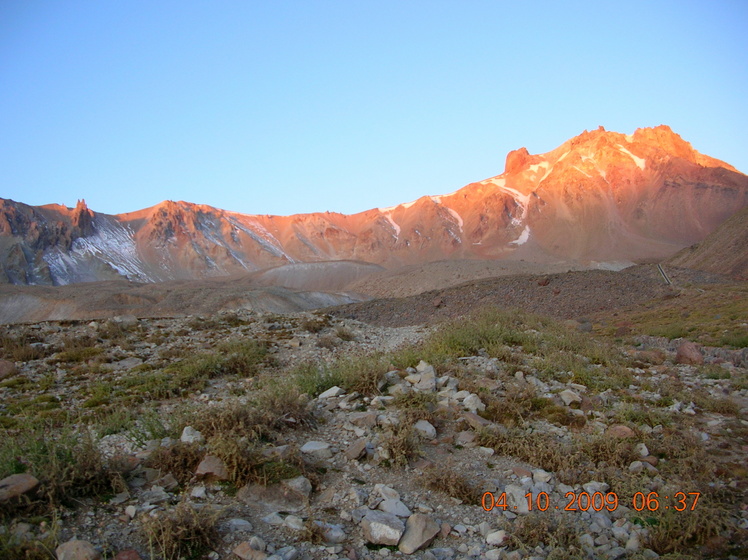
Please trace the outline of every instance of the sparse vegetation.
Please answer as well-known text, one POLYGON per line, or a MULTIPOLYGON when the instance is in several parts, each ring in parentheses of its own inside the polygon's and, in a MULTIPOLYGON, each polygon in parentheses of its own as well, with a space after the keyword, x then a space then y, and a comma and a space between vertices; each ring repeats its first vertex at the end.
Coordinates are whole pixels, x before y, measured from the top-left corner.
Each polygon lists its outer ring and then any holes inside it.
MULTIPOLYGON (((24 363, 18 356, 39 360, 0 382, 0 478, 16 472, 32 472, 42 480, 38 489, 3 510, 5 533, 0 526, 0 555, 15 558, 47 558, 56 540, 52 534, 22 543, 8 540, 10 522, 66 507, 103 503, 122 489, 127 456, 104 460, 97 438, 122 433, 135 449, 152 449, 142 467, 174 476, 180 487, 172 493, 190 495, 198 463, 209 453, 220 458, 230 475, 218 495, 229 499, 245 484, 271 485, 303 475, 330 500, 342 464, 329 462, 326 472, 298 450, 304 440, 316 439, 317 427, 328 441, 340 425, 346 437, 335 443, 339 458, 364 429, 367 447, 352 464, 342 463, 355 484, 371 484, 370 471, 383 480, 414 474, 422 487, 480 509, 481 482, 507 477, 502 461, 520 461, 523 467, 553 472, 552 484, 579 485, 593 480, 607 483, 623 504, 657 481, 663 494, 674 489, 702 492, 698 516, 675 515, 672 511, 627 512, 625 518, 647 530, 640 543, 666 557, 724 557, 741 538, 734 526, 748 471, 740 462, 742 448, 735 443, 748 437, 736 392, 748 387, 744 369, 716 363, 685 367, 672 363, 673 351, 632 348, 628 338, 606 343, 607 327, 580 333, 574 325, 519 311, 486 309, 427 331, 418 342, 384 352, 367 345, 371 335, 362 328, 357 345, 343 343, 356 338, 348 327, 336 326, 327 315, 295 317, 272 315, 254 322, 229 314, 192 321, 190 329, 178 321, 157 331, 147 326, 125 329, 110 321, 98 326, 74 323, 51 342, 32 329, 3 329, 2 357, 24 363), (418 391, 405 382, 421 359, 436 367, 438 390, 418 391), (463 419, 467 393, 480 398, 479 416, 493 425, 465 434, 480 418, 463 419), (421 418, 435 425, 438 438, 428 442, 417 436, 413 426, 421 418), (176 441, 187 425, 201 432, 206 441, 197 445, 176 441), (634 437, 619 439, 606 435, 605 428, 613 423, 631 427, 634 437), (335 384, 343 389, 346 399, 312 400, 335 384), (643 460, 637 444, 647 446, 649 468, 629 469, 634 462, 643 460), (582 401, 565 404, 559 393, 570 387, 582 401), (348 423, 346 414, 375 414, 363 424, 348 423), (436 457, 439 463, 421 473, 418 466, 436 457), (495 449, 493 460, 474 445, 495 449), (120 359, 140 357, 132 368, 120 359), (310 357, 305 361, 287 360, 292 354, 310 357)), ((217 548, 217 515, 200 499, 137 516, 132 522, 155 558, 197 557, 217 548)), ((579 519, 535 512, 506 523, 508 539, 503 545, 531 554, 541 546, 546 557, 558 560, 581 556, 579 519)), ((301 515, 306 521, 298 536, 306 543, 324 543, 324 525, 316 522, 337 510, 313 506, 301 515)), ((730 348, 741 347, 734 331, 715 333, 730 348)))
POLYGON ((181 558, 198 558, 210 550, 217 540, 217 514, 205 508, 196 509, 186 502, 181 502, 172 512, 160 512, 157 516, 148 517, 142 525, 144 535, 148 542, 152 557, 162 558, 166 560, 177 560, 181 558))
POLYGON ((444 493, 449 496, 460 500, 464 503, 474 505, 481 505, 482 492, 470 481, 466 477, 450 466, 444 466, 437 468, 433 467, 426 470, 420 479, 420 483, 427 488, 433 490, 444 493))

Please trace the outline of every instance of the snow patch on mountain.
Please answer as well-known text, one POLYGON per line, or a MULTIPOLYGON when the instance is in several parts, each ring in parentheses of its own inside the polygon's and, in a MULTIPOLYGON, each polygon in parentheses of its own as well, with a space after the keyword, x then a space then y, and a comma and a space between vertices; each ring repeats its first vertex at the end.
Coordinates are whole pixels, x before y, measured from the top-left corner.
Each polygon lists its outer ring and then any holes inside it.
POLYGON ((94 234, 89 236, 76 239, 73 243, 69 253, 64 253, 58 249, 49 251, 43 256, 49 266, 52 276, 56 283, 65 284, 79 280, 79 271, 86 268, 85 264, 94 261, 99 261, 108 265, 118 273, 128 279, 147 282, 154 282, 158 280, 148 274, 138 253, 132 231, 129 226, 122 225, 98 216, 93 221, 94 234))
POLYGON ((617 146, 620 150, 622 152, 628 155, 633 159, 637 166, 641 170, 645 170, 645 160, 634 155, 627 149, 619 144, 617 146))
POLYGON ((530 228, 526 225, 524 229, 518 238, 508 243, 511 245, 522 245, 528 241, 530 236, 530 228))
POLYGON ((462 217, 453 209, 444 206, 444 209, 447 210, 454 219, 458 226, 459 226, 460 232, 463 232, 463 227, 464 223, 462 217))
POLYGON ((394 234, 395 239, 399 239, 399 237, 401 230, 400 226, 395 222, 390 213, 384 213, 383 215, 384 217, 392 227, 395 232, 395 236, 394 234))
POLYGON ((277 257, 283 257, 287 259, 292 263, 297 262, 284 251, 280 242, 263 226, 260 223, 253 220, 246 226, 232 217, 228 218, 232 226, 244 232, 265 250, 273 255, 277 257))

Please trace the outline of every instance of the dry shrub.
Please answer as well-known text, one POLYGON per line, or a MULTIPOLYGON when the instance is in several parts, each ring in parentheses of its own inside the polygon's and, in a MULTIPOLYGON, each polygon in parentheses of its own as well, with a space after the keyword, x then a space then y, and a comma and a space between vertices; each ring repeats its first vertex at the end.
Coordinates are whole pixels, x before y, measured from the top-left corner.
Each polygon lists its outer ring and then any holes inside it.
POLYGON ((572 446, 561 443, 551 436, 539 432, 527 433, 519 429, 503 430, 489 430, 483 429, 478 434, 477 440, 480 445, 493 448, 499 455, 510 456, 539 467, 550 472, 555 472, 561 481, 570 485, 581 481, 582 469, 587 466, 586 462, 572 446))
POLYGON ((0 479, 15 473, 28 472, 40 480, 39 488, 28 496, 24 495, 15 504, 6 504, 0 511, 0 516, 14 516, 15 513, 41 511, 61 505, 72 505, 77 498, 95 496, 124 490, 126 486, 121 475, 106 464, 92 437, 87 433, 80 433, 67 429, 50 436, 49 427, 41 427, 14 433, 7 432, 0 440, 0 479))
POLYGON ((207 509, 195 509, 186 502, 181 502, 173 511, 161 513, 155 517, 147 517, 142 526, 142 530, 151 550, 151 557, 167 560, 177 560, 181 558, 195 558, 202 557, 218 540, 217 521, 218 515, 207 509))
POLYGON ((382 435, 381 445, 389 454, 387 461, 391 466, 406 466, 410 460, 418 456, 419 452, 418 440, 410 423, 402 421, 397 425, 392 426, 382 435))
POLYGON ((445 493, 449 496, 460 500, 464 503, 472 505, 480 505, 482 494, 479 489, 469 483, 466 478, 451 467, 440 466, 427 469, 422 476, 420 481, 423 486, 430 489, 445 493))
POLYGON ((204 454, 196 444, 190 444, 179 442, 169 448, 161 447, 154 451, 148 458, 145 463, 146 466, 158 470, 164 475, 168 473, 172 474, 181 485, 187 484, 192 478, 204 454))
POLYGON ((313 419, 297 388, 278 384, 260 391, 252 402, 245 404, 234 402, 202 410, 187 422, 209 439, 213 437, 234 435, 252 440, 265 440, 272 441, 282 430, 313 424, 313 419))
POLYGON ((655 512, 647 512, 646 517, 635 520, 649 528, 647 546, 659 554, 687 552, 693 552, 696 548, 711 542, 715 544, 710 552, 709 557, 727 557, 728 543, 717 538, 735 529, 735 525, 728 511, 709 495, 701 495, 694 512, 688 511, 679 512, 671 508, 665 509, 661 507, 655 512))
POLYGON ((226 467, 231 481, 235 486, 240 487, 250 484, 259 484, 266 486, 303 475, 315 486, 319 481, 319 476, 312 466, 306 464, 296 450, 282 459, 266 456, 260 447, 254 443, 220 436, 211 441, 210 446, 211 452, 220 458, 226 467))
POLYGON ((570 556, 554 556, 554 558, 578 558, 582 551, 578 546, 578 536, 573 523, 567 516, 555 515, 542 513, 531 513, 516 520, 510 533, 510 542, 512 546, 526 550, 529 550, 541 545, 554 549, 562 549, 570 556))

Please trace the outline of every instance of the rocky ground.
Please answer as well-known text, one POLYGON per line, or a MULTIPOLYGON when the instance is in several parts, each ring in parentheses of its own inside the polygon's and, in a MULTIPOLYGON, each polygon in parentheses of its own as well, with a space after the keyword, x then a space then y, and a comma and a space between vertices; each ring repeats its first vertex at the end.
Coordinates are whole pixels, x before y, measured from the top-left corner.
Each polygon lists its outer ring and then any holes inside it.
MULTIPOLYGON (((4 327, 0 368, 0 517, 0 557, 49 558, 53 549, 59 559, 120 558, 368 559, 407 556, 428 560, 558 558, 741 558, 748 545, 748 372, 744 347, 713 346, 622 330, 611 343, 583 315, 668 299, 670 290, 644 269, 613 281, 602 271, 584 275, 519 277, 489 297, 482 283, 402 300, 377 301, 315 313, 276 314, 241 311, 197 317, 50 322, 4 327), (464 312, 507 300, 569 320, 561 322, 521 312, 485 311, 466 320, 464 312)), ((746 316, 732 320, 746 334, 746 316)))

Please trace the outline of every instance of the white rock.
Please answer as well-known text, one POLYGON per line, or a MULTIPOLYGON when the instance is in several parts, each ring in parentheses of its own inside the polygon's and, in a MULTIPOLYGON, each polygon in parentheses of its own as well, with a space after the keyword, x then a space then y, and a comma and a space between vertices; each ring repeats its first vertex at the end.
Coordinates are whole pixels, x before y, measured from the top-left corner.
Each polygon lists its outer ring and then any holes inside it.
POLYGON ((649 451, 647 447, 644 443, 639 443, 635 446, 635 450, 640 456, 645 457, 649 455, 649 451))
POLYGON ((600 492, 605 493, 609 489, 609 485, 604 482, 592 481, 582 485, 584 490, 590 494, 590 495, 596 492, 600 492))
POLYGON ((320 399, 324 399, 338 397, 346 392, 341 388, 337 386, 333 386, 322 393, 317 397, 320 399))
POLYGON ((377 495, 384 499, 399 500, 401 495, 394 489, 386 485, 382 484, 376 484, 372 493, 375 497, 377 495))
POLYGON ((532 471, 533 479, 535 483, 548 483, 551 481, 553 474, 539 468, 532 471))
POLYGON ((304 521, 299 517, 294 515, 288 515, 283 521, 283 525, 293 530, 302 531, 305 527, 304 521))
POLYGON ((485 554, 486 560, 499 560, 502 558, 503 550, 499 549, 489 549, 485 554))
POLYGON ((181 442, 189 444, 195 443, 200 444, 205 441, 204 437, 201 433, 190 426, 186 426, 183 430, 180 439, 181 442))
POLYGON ((413 514, 409 509, 401 500, 397 499, 385 499, 378 504, 378 509, 387 513, 393 514, 399 517, 408 517, 413 514))
POLYGON ((565 405, 569 406, 573 403, 581 403, 582 400, 580 395, 573 391, 567 389, 558 394, 560 398, 561 398, 565 405))
POLYGON ((192 498, 197 499, 205 499, 207 496, 207 492, 206 487, 202 486, 197 486, 192 489, 190 494, 192 498))
POLYGON ((485 405, 476 394, 472 393, 462 402, 464 408, 469 411, 475 414, 479 411, 485 411, 485 405))
POLYGON ((317 459, 328 459, 332 457, 332 452, 328 443, 320 441, 309 441, 303 445, 300 449, 301 452, 309 455, 317 459))
POLYGON ((361 521, 361 525, 365 538, 370 544, 394 545, 398 544, 405 530, 405 525, 402 520, 395 515, 374 510, 368 512, 361 521))
POLYGON ((125 514, 131 519, 132 519, 136 516, 137 512, 137 507, 133 505, 130 505, 125 508, 125 514))
POLYGON ((527 493, 526 489, 514 484, 510 484, 505 487, 508 500, 508 505, 510 506, 511 512, 524 514, 529 512, 527 499, 525 496, 527 493))
POLYGON ((416 422, 414 426, 415 431, 424 438, 429 439, 434 439, 436 436, 436 430, 434 426, 429 422, 423 419, 416 422))
POLYGON ((494 532, 489 533, 486 537, 486 543, 490 545, 501 545, 507 538, 507 532, 503 530, 499 530, 494 532))

